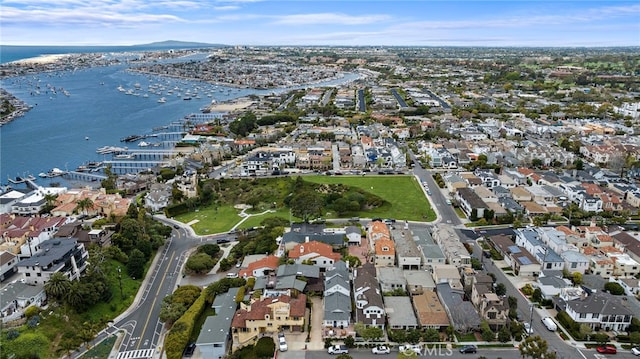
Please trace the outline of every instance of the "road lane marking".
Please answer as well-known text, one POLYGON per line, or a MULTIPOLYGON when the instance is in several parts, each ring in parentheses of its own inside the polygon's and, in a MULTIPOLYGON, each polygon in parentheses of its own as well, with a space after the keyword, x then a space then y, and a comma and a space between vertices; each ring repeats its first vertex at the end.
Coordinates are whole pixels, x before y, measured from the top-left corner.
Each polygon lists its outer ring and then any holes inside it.
MULTIPOLYGON (((143 327, 142 334, 143 336, 145 333, 152 313, 152 310, 155 306, 156 300, 158 299, 158 295, 159 295, 162 288, 165 277, 163 276, 161 281, 160 283, 152 304, 150 308, 148 316, 143 327)), ((175 255, 175 252, 174 252, 171 257, 172 260, 175 255)), ((135 349, 140 349, 140 341, 137 348, 135 349)), ((163 264, 161 263, 160 263, 158 268, 163 264)), ((171 263, 171 260, 168 262, 171 263)))

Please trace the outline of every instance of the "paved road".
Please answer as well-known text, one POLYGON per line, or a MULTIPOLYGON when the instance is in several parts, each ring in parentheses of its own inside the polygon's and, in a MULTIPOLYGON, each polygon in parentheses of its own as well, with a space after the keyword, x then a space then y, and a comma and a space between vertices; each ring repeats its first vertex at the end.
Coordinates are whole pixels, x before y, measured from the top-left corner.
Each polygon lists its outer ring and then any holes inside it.
POLYGON ((364 89, 361 89, 357 90, 357 111, 362 112, 366 112, 366 107, 365 98, 364 89))
POLYGON ((395 88, 390 90, 391 93, 395 98, 399 105, 400 109, 405 109, 409 107, 405 101, 395 88))
MULTIPOLYGON (((118 349, 118 359, 150 358, 158 355, 162 348, 161 339, 163 324, 158 320, 162 299, 172 293, 181 278, 181 269, 190 249, 202 243, 215 243, 217 238, 230 236, 226 234, 205 237, 196 237, 190 227, 184 226, 178 228, 174 228, 171 237, 160 250, 132 306, 97 336, 91 344, 95 345, 109 336, 121 331, 125 333, 118 349)), ((159 217, 154 218, 172 226, 178 223, 159 217)), ((73 354, 73 358, 79 357, 82 350, 73 354)))

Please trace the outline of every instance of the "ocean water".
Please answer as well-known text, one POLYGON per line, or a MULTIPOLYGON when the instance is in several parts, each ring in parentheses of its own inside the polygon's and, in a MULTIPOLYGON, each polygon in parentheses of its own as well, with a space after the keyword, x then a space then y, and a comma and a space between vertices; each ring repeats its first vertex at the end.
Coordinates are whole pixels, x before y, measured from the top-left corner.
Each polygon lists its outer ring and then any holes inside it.
POLYGON ((172 49, 183 49, 194 48, 190 46, 173 46, 147 45, 125 46, 22 46, 0 45, 0 63, 10 62, 28 58, 31 58, 43 55, 60 54, 85 53, 116 53, 142 51, 152 51, 172 49))
MULTIPOLYGON (((110 155, 98 155, 95 149, 105 146, 126 146, 137 149, 136 143, 121 143, 120 139, 133 134, 142 135, 151 133, 153 128, 167 125, 192 113, 199 113, 201 108, 211 103, 212 98, 219 102, 253 94, 261 94, 285 91, 290 89, 262 90, 229 88, 201 82, 176 79, 127 71, 126 64, 77 70, 46 73, 35 75, 4 79, 1 86, 33 107, 29 112, 6 125, 0 127, 0 183, 7 184, 9 178, 31 174, 37 177, 39 173, 48 171, 55 167, 65 170, 72 170, 90 161, 101 161, 111 159, 110 155), (179 88, 172 94, 163 93, 167 103, 157 103, 160 96, 146 91, 149 84, 162 85, 167 89, 179 88), (200 98, 187 101, 183 100, 184 93, 189 89, 192 93, 197 87, 200 98), (120 88, 136 92, 140 96, 126 95, 120 88)), ((356 79, 358 74, 348 74, 343 78, 318 84, 330 86, 356 79)), ((56 182, 71 186, 76 184, 63 181, 59 178, 47 179, 38 178, 37 183, 44 185, 56 182)))

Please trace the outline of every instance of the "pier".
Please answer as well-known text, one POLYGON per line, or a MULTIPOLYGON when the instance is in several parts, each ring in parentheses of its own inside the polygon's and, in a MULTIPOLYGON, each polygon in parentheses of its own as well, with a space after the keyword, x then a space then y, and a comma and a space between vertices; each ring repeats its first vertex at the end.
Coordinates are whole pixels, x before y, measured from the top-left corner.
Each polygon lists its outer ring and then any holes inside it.
POLYGON ((68 180, 77 180, 90 182, 101 181, 107 179, 107 175, 101 175, 103 174, 72 171, 67 171, 61 176, 68 180))
POLYGON ((112 173, 120 175, 122 174, 135 173, 143 172, 155 167, 169 164, 169 159, 162 160, 143 160, 139 161, 123 160, 112 160, 104 161, 106 165, 110 165, 112 173))

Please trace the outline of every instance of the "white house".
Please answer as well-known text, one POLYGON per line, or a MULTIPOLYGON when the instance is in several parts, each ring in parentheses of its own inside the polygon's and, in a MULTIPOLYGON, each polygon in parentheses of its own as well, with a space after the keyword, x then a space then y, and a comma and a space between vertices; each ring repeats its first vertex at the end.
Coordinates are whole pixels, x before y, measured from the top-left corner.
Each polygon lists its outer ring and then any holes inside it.
POLYGON ((633 314, 623 299, 626 297, 615 296, 605 292, 595 292, 588 296, 572 300, 566 303, 566 312, 576 322, 582 324, 587 324, 592 330, 619 331, 625 331, 630 324, 633 314))
POLYGON ((384 330, 386 316, 382 296, 376 276, 376 269, 371 263, 367 263, 354 271, 354 295, 356 311, 356 322, 362 322, 366 327, 375 326, 384 330))

